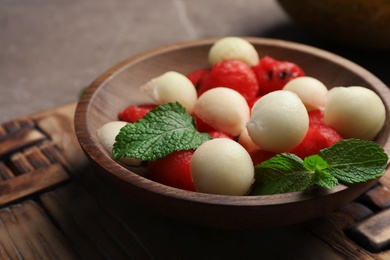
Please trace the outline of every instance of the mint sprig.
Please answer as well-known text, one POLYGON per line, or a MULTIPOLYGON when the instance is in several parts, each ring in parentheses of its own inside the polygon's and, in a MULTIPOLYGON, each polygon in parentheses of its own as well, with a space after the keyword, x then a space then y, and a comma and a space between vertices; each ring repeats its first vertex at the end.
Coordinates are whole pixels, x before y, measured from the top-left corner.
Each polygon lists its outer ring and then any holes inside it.
POLYGON ((295 155, 282 153, 277 155, 255 167, 255 177, 256 181, 251 192, 252 195, 261 195, 283 193, 304 190, 314 185, 313 181, 310 175, 311 171, 305 168, 302 159, 295 155))
POLYGON ((374 142, 355 139, 345 139, 328 148, 321 150, 318 155, 309 156, 303 160, 297 156, 292 154, 279 154, 255 167, 255 177, 256 181, 250 195, 266 195, 306 190, 317 185, 330 189, 336 187, 339 183, 352 184, 366 181, 380 177, 385 173, 386 167, 388 160, 388 156, 380 146, 374 142))
POLYGON ((362 182, 382 176, 385 170, 388 159, 387 155, 379 145, 373 142, 354 139, 347 139, 339 142, 327 149, 322 150, 319 154, 324 160, 328 162, 329 166, 327 170, 328 172, 340 181, 347 184, 362 182))
POLYGON ((130 123, 124 126, 116 137, 112 152, 114 159, 117 160, 122 157, 129 157, 152 161, 165 156, 175 151, 182 150, 196 149, 200 144, 212 138, 206 133, 201 133, 196 130, 194 119, 188 114, 183 106, 178 103, 167 103, 157 107, 144 116, 143 118, 132 124, 130 123))

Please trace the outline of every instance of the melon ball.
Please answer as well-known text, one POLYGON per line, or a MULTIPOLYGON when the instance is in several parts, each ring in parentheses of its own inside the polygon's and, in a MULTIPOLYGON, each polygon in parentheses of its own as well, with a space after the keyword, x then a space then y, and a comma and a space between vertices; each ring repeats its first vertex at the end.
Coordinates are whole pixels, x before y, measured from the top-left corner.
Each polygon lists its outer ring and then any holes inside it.
POLYGON ((249 153, 251 152, 259 149, 259 147, 254 143, 249 135, 247 128, 245 127, 239 136, 237 140, 249 153))
MULTIPOLYGON (((117 136, 120 131, 121 128, 125 126, 128 122, 118 121, 113 121, 105 124, 98 129, 97 133, 99 140, 105 149, 111 154, 112 154, 113 144, 114 146, 116 136, 117 136)), ((142 160, 134 158, 127 157, 123 157, 118 160, 122 163, 133 166, 139 166, 142 162, 142 160)))
POLYGON ((238 92, 232 89, 223 87, 217 87, 206 91, 200 96, 195 104, 194 113, 204 122, 215 129, 219 130, 233 136, 238 136, 245 127, 246 122, 249 120, 250 113, 250 109, 244 97, 238 92))
POLYGON ((305 106, 308 111, 318 109, 323 109, 325 106, 327 98, 327 94, 328 90, 326 86, 322 82, 315 78, 307 76, 303 76, 301 77, 295 78, 291 80, 285 85, 283 89, 291 91, 297 94, 300 99, 301 99, 305 106))
POLYGON ((252 114, 247 124, 246 124, 249 135, 255 144, 264 150, 279 153, 289 151, 300 143, 304 138, 308 130, 309 122, 308 112, 300 99, 295 93, 284 90, 279 90, 267 94, 256 102, 252 109, 252 114))
POLYGON ((240 144, 230 139, 224 138, 217 138, 205 142, 197 148, 193 155, 190 163, 191 173, 196 190, 196 191, 205 193, 225 195, 237 195, 239 196, 247 194, 254 180, 254 170, 253 163, 249 154, 240 144))
POLYGON ((349 87, 336 87, 330 90, 328 94, 328 100, 324 112, 324 118, 325 124, 331 127, 341 134, 345 138, 354 138, 368 140, 373 140, 382 128, 384 124, 386 115, 386 109, 380 97, 372 90, 359 86, 351 86, 349 87))
POLYGON ((246 40, 242 38, 236 37, 226 37, 221 39, 214 43, 209 52, 208 57, 209 62, 212 66, 224 60, 239 60, 246 63, 250 66, 256 66, 259 62, 259 56, 256 50, 252 44, 246 40))
POLYGON ((178 102, 185 108, 187 113, 191 114, 193 113, 194 105, 197 99, 197 93, 195 88, 191 81, 184 75, 174 71, 169 71, 157 77, 150 80, 144 85, 140 87, 141 91, 150 97, 158 104, 163 104, 171 102, 178 102))

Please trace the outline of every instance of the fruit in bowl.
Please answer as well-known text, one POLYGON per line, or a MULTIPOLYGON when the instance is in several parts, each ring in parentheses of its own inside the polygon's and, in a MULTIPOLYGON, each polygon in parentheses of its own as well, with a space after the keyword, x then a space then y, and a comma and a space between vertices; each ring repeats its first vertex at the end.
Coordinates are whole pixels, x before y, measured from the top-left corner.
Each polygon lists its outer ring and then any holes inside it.
MULTIPOLYGON (((211 68, 206 58, 217 39, 211 39, 173 45, 148 52, 127 60, 96 80, 87 90, 77 107, 75 122, 77 135, 84 150, 104 178, 130 198, 138 201, 160 213, 193 223, 211 226, 235 228, 252 227, 269 227, 290 224, 309 219, 330 211, 352 200, 372 185, 376 181, 369 181, 348 186, 338 183, 328 191, 316 186, 304 191, 295 191, 274 195, 236 196, 247 193, 253 178, 253 162, 249 151, 236 141, 237 137, 245 128, 248 119, 248 111, 238 115, 238 119, 245 119, 236 130, 225 134, 224 140, 206 141, 212 137, 200 133, 200 141, 191 147, 180 147, 184 150, 194 149, 193 158, 200 158, 189 171, 194 174, 195 187, 199 192, 188 191, 164 185, 148 179, 148 169, 144 166, 126 166, 115 161, 99 140, 96 130, 108 123, 117 119, 117 113, 129 105, 137 106, 159 102, 156 96, 142 90, 146 82, 158 78, 168 71, 175 71, 188 76, 189 80, 196 83, 199 96, 195 102, 193 111, 182 107, 177 110, 170 109, 181 104, 175 102, 175 98, 163 102, 144 117, 156 119, 156 115, 162 113, 169 117, 172 112, 186 115, 191 117, 191 113, 195 113, 195 118, 186 122, 193 121, 202 122, 209 127, 230 130, 232 126, 224 127, 229 118, 220 121, 220 116, 210 117, 215 108, 206 109, 203 113, 198 111, 214 104, 205 102, 198 109, 196 104, 199 100, 208 99, 209 93, 222 90, 218 85, 212 87, 205 78, 212 75, 213 68, 223 63, 222 74, 229 70, 231 63, 241 68, 243 63, 251 68, 255 66, 242 62, 219 61, 211 68), (209 154, 197 156, 196 152, 218 150, 212 145, 206 149, 201 148, 205 144, 221 142, 227 147, 241 147, 231 149, 239 152, 243 159, 238 161, 252 162, 249 168, 248 163, 242 164, 242 172, 246 172, 249 177, 238 193, 210 192, 219 194, 208 194, 209 188, 204 183, 204 177, 197 180, 207 172, 201 166, 207 158, 213 159, 209 154), (286 215, 292 208, 301 209, 299 213, 286 215), (305 211, 305 207, 314 207, 309 212, 305 211), (226 217, 221 220, 221 213, 226 217), (322 207, 317 207, 319 201, 322 207)), ((262 57, 271 57, 276 60, 284 60, 300 65, 307 75, 311 75, 330 87, 342 85, 359 85, 368 87, 380 94, 388 89, 371 74, 360 67, 340 57, 308 46, 270 39, 245 38, 262 57)), ((266 98, 240 94, 248 88, 240 89, 234 84, 211 96, 210 100, 216 100, 227 92, 240 96, 237 107, 241 107, 238 112, 256 110, 266 98)), ((290 147, 275 151, 277 153, 289 150, 303 140, 309 126, 309 116, 303 103, 293 92, 289 91, 301 110, 297 118, 305 118, 299 136, 290 147)), ((388 135, 386 126, 374 141, 386 148, 388 135)), ((129 131, 142 123, 130 123, 129 131)), ((253 137, 255 131, 249 131, 249 142, 253 137)), ((227 160, 220 156, 227 166, 233 160, 227 160)), ((389 107, 387 102, 381 95, 384 107, 389 107)), ((236 80, 233 76, 233 80, 223 83, 228 85, 236 80)), ((275 92, 287 93, 287 90, 276 90, 275 92)), ((118 159, 128 154, 119 154, 118 159)), ((239 163, 232 163, 231 169, 239 163)), ((249 88, 252 92, 257 86, 249 88)), ((156 156, 150 160, 160 159, 156 156)), ((263 146, 259 141, 256 145, 263 146)), ((258 121, 263 119, 251 118, 258 121)))

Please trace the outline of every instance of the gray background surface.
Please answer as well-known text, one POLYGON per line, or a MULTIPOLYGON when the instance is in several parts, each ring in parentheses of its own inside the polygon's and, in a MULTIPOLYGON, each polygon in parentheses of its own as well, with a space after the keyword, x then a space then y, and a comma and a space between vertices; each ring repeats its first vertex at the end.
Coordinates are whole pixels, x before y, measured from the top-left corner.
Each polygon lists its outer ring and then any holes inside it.
POLYGON ((77 100, 79 91, 112 66, 129 57, 143 51, 163 45, 180 41, 222 36, 255 36, 284 39, 308 44, 329 50, 354 61, 371 71, 390 86, 389 59, 388 53, 365 52, 326 42, 309 33, 291 20, 274 0, 199 0, 195 1, 185 0, 110 0, 0 0, 0 123, 22 116, 63 105, 77 100))

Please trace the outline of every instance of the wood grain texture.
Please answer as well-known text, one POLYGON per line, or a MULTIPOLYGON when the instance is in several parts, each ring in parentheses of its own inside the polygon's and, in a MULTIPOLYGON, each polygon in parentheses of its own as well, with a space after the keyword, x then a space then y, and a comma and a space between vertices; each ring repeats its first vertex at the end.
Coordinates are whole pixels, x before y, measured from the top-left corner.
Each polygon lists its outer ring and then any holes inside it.
POLYGON ((13 202, 49 189, 55 187, 69 179, 69 173, 72 169, 63 157, 69 154, 74 154, 74 148, 77 140, 74 138, 73 119, 75 104, 70 104, 53 111, 40 113, 7 122, 0 126, 1 131, 0 138, 0 205, 6 205, 13 202), (72 143, 66 140, 72 140, 72 143), (61 140, 60 136, 64 136, 61 140))
POLYGON ((381 185, 379 185, 374 188, 370 190, 363 195, 363 199, 368 203, 377 209, 381 210, 390 207, 390 193, 389 186, 381 185))
POLYGON ((54 187, 69 179, 69 175, 65 172, 62 166, 58 164, 54 164, 47 167, 34 170, 27 173, 6 181, 7 182, 0 182, 0 205, 5 205, 20 199, 54 187))
MULTIPOLYGON (((141 168, 126 169, 114 161, 110 155, 101 145, 97 136, 97 129, 107 122, 116 120, 117 113, 130 104, 146 103, 151 101, 138 89, 142 84, 167 71, 172 70, 186 74, 196 69, 208 67, 207 54, 215 39, 211 39, 171 45, 137 55, 112 68, 101 76, 88 88, 78 104, 75 116, 76 133, 83 149, 105 179, 129 198, 139 202, 162 214, 192 223, 214 227, 237 228, 269 227, 296 223, 314 218, 336 209, 352 201, 373 185, 374 181, 346 187, 342 185, 331 191, 326 191, 319 189, 304 193, 300 192, 267 196, 220 196, 189 192, 161 185, 142 177, 138 173, 145 170, 141 168)), ((288 60, 299 64, 307 74, 318 79, 330 88, 334 86, 360 85, 372 89, 378 93, 384 102, 386 109, 390 112, 390 91, 380 80, 360 66, 333 54, 307 46, 283 41, 257 38, 248 38, 261 56, 268 55, 281 60, 288 60)), ((384 127, 376 140, 390 155, 389 135, 390 131, 389 115, 384 127)))
POLYGON ((45 139, 45 137, 42 133, 35 129, 28 128, 24 128, 19 131, 15 131, 6 136, 8 138, 3 138, 3 140, 0 140, 0 156, 2 156, 13 152, 18 150, 35 144, 45 139))
POLYGON ((46 193, 41 196, 41 200, 48 213, 54 218, 71 242, 72 246, 77 252, 81 259, 101 259, 105 258, 120 259, 148 259, 147 251, 138 242, 124 227, 113 218, 112 212, 108 212, 106 208, 98 203, 94 197, 87 193, 77 185, 69 184, 52 192, 46 193))
POLYGON ((6 208, 0 210, 0 253, 1 259, 76 259, 76 256, 61 233, 46 216, 39 206, 34 201, 26 201, 21 204, 6 208))
POLYGON ((355 224, 347 229, 346 232, 368 250, 375 253, 390 249, 390 208, 378 213, 368 218, 363 221, 355 223, 355 224))
POLYGON ((344 232, 345 229, 354 223, 354 219, 348 213, 341 211, 342 212, 337 211, 326 215, 326 216, 304 223, 304 227, 310 232, 321 238, 328 246, 341 254, 344 259, 376 259, 377 257, 373 254, 368 251, 352 240, 348 238, 344 232))
POLYGON ((80 156, 84 156, 80 148, 77 138, 75 137, 74 122, 74 117, 76 105, 75 103, 71 103, 58 108, 48 114, 44 112, 34 115, 33 118, 38 128, 49 135, 52 142, 55 146, 44 152, 46 156, 52 156, 52 159, 58 161, 71 173, 77 174, 77 170, 81 167, 85 160, 80 159, 80 156))

